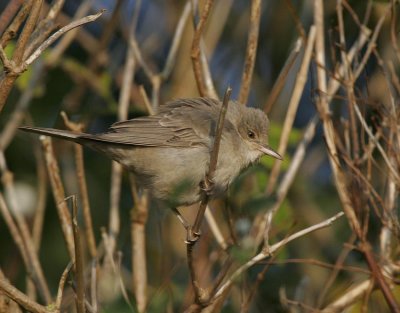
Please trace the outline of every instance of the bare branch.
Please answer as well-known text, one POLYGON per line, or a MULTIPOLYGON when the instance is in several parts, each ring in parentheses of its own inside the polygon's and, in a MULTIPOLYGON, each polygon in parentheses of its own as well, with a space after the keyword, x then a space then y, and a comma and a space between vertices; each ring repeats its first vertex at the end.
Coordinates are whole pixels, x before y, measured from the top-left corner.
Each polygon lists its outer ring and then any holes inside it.
POLYGON ((211 77, 205 72, 202 60, 203 56, 202 55, 201 42, 202 34, 204 30, 205 24, 213 4, 214 0, 207 0, 205 4, 199 21, 195 27, 195 31, 192 46, 191 56, 193 65, 194 73, 198 89, 201 96, 205 97, 218 98, 211 89, 206 86, 208 86, 207 81, 211 81, 211 77))
POLYGON ((304 236, 310 233, 320 229, 325 228, 331 225, 335 221, 339 218, 345 214, 343 212, 339 212, 339 213, 328 219, 322 222, 302 230, 293 234, 279 242, 269 247, 267 246, 258 254, 234 271, 222 286, 218 290, 212 300, 214 300, 223 294, 227 288, 229 288, 239 276, 252 266, 265 259, 272 256, 276 251, 286 245, 290 242, 296 239, 304 236))
POLYGON ((63 27, 55 33, 52 35, 37 48, 25 61, 25 65, 23 66, 28 66, 34 62, 43 52, 46 49, 54 42, 60 37, 67 32, 75 28, 94 21, 98 19, 104 12, 104 9, 96 14, 88 16, 73 22, 63 27))
POLYGON ((396 181, 397 185, 399 185, 400 183, 400 177, 398 173, 394 167, 393 169, 393 166, 387 155, 387 154, 379 142, 375 137, 365 121, 357 105, 353 105, 357 116, 360 122, 364 129, 367 133, 371 141, 373 141, 376 146, 381 154, 386 164, 389 169, 391 174, 396 181))
POLYGON ((228 245, 221 231, 209 206, 207 206, 205 213, 205 217, 210 228, 214 236, 220 247, 224 250, 228 249, 228 245))
POLYGON ((73 264, 71 261, 66 267, 63 272, 59 282, 56 300, 55 302, 55 306, 56 310, 60 311, 63 295, 63 294, 65 283, 68 277, 68 275, 73 265, 73 264))
POLYGON ((15 51, 12 57, 12 67, 8 69, 10 70, 0 82, 0 113, 4 106, 6 101, 15 81, 18 76, 19 68, 23 63, 22 57, 30 36, 33 31, 40 13, 41 8, 43 0, 31 1, 33 2, 31 9, 30 14, 20 35, 16 45, 15 51))
POLYGON ((76 278, 76 288, 77 292, 76 301, 77 313, 85 313, 85 292, 84 271, 84 267, 83 252, 82 248, 80 231, 77 218, 78 210, 76 200, 76 196, 73 195, 70 197, 72 201, 72 225, 74 242, 75 252, 75 263, 74 270, 76 278))
POLYGON ((240 92, 239 95, 239 103, 246 104, 250 90, 251 80, 253 76, 253 72, 255 63, 257 49, 258 43, 258 38, 260 21, 261 11, 261 0, 251 0, 250 19, 250 25, 249 29, 247 46, 244 67, 242 75, 240 92))
MULTIPOLYGON (((76 168, 76 172, 82 206, 86 237, 90 255, 92 258, 96 258, 97 252, 96 243, 93 228, 91 213, 85 173, 84 166, 83 155, 83 151, 82 146, 78 144, 74 144, 74 149, 76 168)), ((61 112, 61 115, 64 121, 64 124, 71 130, 77 132, 83 132, 83 125, 79 123, 74 123, 69 120, 65 112, 61 112)))
POLYGON ((13 286, 4 278, 0 278, 0 290, 5 294, 23 307, 27 310, 33 313, 51 313, 46 307, 39 304, 33 301, 23 293, 13 286))
POLYGON ((53 194, 57 208, 59 218, 64 237, 71 260, 75 261, 73 233, 71 225, 71 216, 68 208, 65 202, 65 194, 64 187, 61 180, 59 167, 54 155, 51 138, 45 136, 41 136, 40 138, 44 152, 47 168, 48 174, 49 176, 53 194))
POLYGON ((216 168, 218 159, 219 147, 220 143, 227 110, 231 93, 231 89, 229 86, 225 93, 215 133, 213 148, 210 153, 210 162, 208 171, 204 180, 204 190, 200 204, 193 227, 189 227, 187 231, 187 238, 186 242, 187 248, 187 260, 191 278, 192 285, 195 295, 195 299, 196 303, 200 304, 208 302, 210 296, 207 291, 202 289, 199 285, 195 267, 194 268, 193 255, 193 249, 195 244, 199 238, 200 234, 200 228, 209 199, 209 197, 206 190, 211 190, 213 178, 216 168))
POLYGON ((16 14, 23 3, 23 0, 11 0, 3 11, 0 16, 0 35, 2 35, 4 31, 14 16, 16 14))
MULTIPOLYGON (((290 133, 293 126, 294 121, 297 111, 301 96, 303 93, 304 87, 307 81, 309 66, 311 59, 314 46, 315 38, 316 31, 315 26, 311 26, 309 33, 302 63, 300 68, 296 77, 296 81, 290 101, 288 105, 288 108, 283 126, 278 149, 278 153, 283 156, 285 154, 287 147, 290 133)), ((269 182, 267 188, 267 193, 271 193, 277 181, 281 166, 282 161, 276 160, 272 169, 270 176, 269 182)))
POLYGON ((278 97, 284 86, 284 84, 292 67, 296 60, 300 52, 302 45, 302 40, 300 37, 296 42, 294 47, 290 54, 286 60, 284 65, 270 92, 268 96, 267 101, 264 106, 264 111, 268 114, 271 110, 273 105, 276 101, 278 97))
POLYGON ((10 207, 10 209, 16 220, 16 224, 19 230, 20 235, 22 238, 29 264, 26 268, 32 271, 32 277, 36 284, 40 292, 47 303, 51 303, 51 295, 39 258, 37 251, 33 242, 31 233, 27 222, 20 210, 19 207, 18 197, 15 188, 13 174, 8 169, 5 158, 4 153, 0 150, 0 168, 2 176, 1 179, 4 186, 10 207))

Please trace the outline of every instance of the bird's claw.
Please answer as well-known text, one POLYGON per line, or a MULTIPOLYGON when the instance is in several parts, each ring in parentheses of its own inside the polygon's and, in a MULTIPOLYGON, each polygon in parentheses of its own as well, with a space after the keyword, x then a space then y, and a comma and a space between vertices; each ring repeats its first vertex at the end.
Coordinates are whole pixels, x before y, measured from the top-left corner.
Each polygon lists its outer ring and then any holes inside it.
POLYGON ((201 181, 200 186, 201 190, 202 190, 209 196, 211 196, 213 193, 214 188, 215 184, 215 183, 212 179, 208 179, 205 181, 201 181))
POLYGON ((201 235, 201 231, 195 232, 192 227, 189 227, 187 230, 187 237, 185 241, 186 244, 194 244, 199 239, 201 235))

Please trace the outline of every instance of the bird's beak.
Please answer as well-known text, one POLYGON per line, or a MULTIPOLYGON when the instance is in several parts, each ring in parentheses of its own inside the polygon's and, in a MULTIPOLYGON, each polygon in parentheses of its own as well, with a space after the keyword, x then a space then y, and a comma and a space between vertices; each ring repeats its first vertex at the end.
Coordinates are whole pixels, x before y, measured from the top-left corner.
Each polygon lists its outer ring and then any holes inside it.
POLYGON ((268 146, 259 145, 258 150, 265 154, 266 155, 268 155, 280 160, 282 160, 283 159, 281 155, 268 146))

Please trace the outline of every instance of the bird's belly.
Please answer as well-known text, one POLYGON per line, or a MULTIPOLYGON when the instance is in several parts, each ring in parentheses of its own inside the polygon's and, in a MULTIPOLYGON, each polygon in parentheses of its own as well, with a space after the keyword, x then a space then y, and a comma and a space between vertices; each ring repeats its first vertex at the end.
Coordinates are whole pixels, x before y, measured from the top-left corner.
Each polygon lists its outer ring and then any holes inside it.
MULTIPOLYGON (((105 154, 114 160, 119 162, 136 176, 138 185, 150 190, 155 197, 161 200, 167 201, 171 205, 189 205, 200 201, 201 197, 201 191, 200 184, 204 179, 206 174, 209 169, 209 150, 205 147, 194 147, 190 149, 150 147, 124 147, 119 145, 113 146, 92 147, 105 154)), ((212 193, 214 197, 223 194, 240 170, 235 158, 220 156, 213 181, 214 183, 212 193)))
POLYGON ((205 173, 208 168, 208 162, 209 156, 208 152, 205 148, 199 147, 188 149, 148 147, 129 147, 125 148, 120 146, 101 151, 123 165, 137 177, 137 183, 145 188, 150 190, 155 197, 168 202, 172 205, 185 205, 192 204, 200 200, 200 183, 204 178, 205 173))

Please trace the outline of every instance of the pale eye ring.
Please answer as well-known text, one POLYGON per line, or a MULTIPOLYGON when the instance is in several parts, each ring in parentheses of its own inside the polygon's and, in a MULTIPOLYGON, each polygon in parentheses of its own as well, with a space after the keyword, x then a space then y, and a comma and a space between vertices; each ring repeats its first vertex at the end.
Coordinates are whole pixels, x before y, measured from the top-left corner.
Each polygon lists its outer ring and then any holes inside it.
POLYGON ((255 139, 256 136, 254 132, 250 130, 248 130, 247 133, 248 138, 253 139, 255 139))

